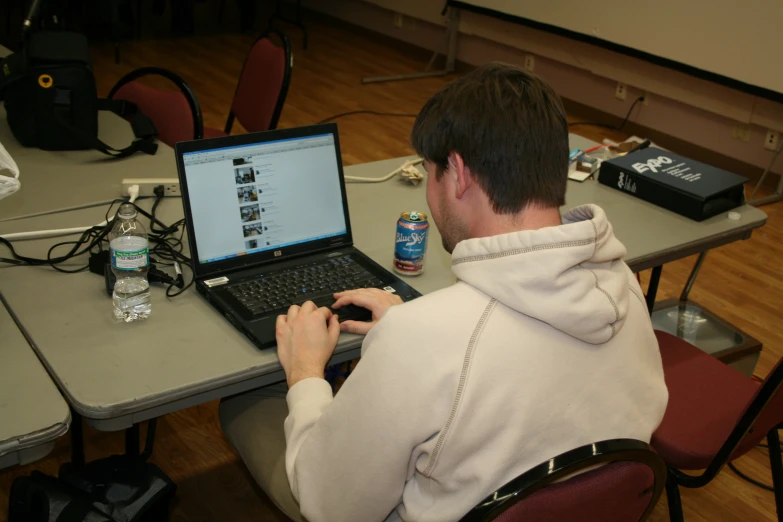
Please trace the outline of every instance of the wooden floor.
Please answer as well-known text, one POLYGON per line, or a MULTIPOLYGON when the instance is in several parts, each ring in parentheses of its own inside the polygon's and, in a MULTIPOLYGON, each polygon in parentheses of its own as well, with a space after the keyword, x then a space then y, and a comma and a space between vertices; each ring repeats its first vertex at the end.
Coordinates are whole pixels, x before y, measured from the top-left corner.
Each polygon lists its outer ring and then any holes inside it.
MULTIPOLYGON (((295 66, 289 95, 279 124, 283 127, 311 124, 336 113, 359 109, 407 113, 414 113, 448 78, 370 85, 361 85, 361 76, 417 72, 428 56, 330 21, 308 20, 311 32, 310 49, 302 52, 298 30, 290 30, 295 50, 295 66)), ((256 487, 221 434, 214 402, 160 418, 154 459, 179 485, 173 521, 279 521, 285 520, 256 487)), ((783 288, 779 259, 783 258, 783 215, 780 204, 764 207, 770 222, 749 240, 710 251, 691 296, 764 343, 764 350, 756 372, 763 377, 782 354, 783 342, 781 319, 783 288)), ((100 91, 103 95, 124 73, 141 66, 154 65, 169 68, 181 74, 195 91, 201 103, 206 126, 223 127, 242 62, 253 38, 239 35, 222 35, 178 40, 159 40, 124 44, 121 65, 115 65, 110 45, 93 49, 100 91)), ((682 491, 687 522, 776 521, 773 494, 746 483, 727 470, 704 489, 682 491)), ((344 163, 348 165, 412 154, 408 139, 412 118, 354 116, 339 120, 344 163)), ((63 436, 50 457, 29 466, 0 471, 0 521, 6 520, 8 488, 14 478, 36 469, 52 474, 69 458, 69 439, 63 436)), ((86 429, 88 460, 123 451, 123 433, 101 433, 86 429)), ((691 258, 665 265, 659 298, 678 296, 695 258, 691 258)), ((771 480, 765 450, 755 449, 736 463, 743 470, 768 484, 771 480)), ((607 136, 616 139, 624 135, 581 125, 576 132, 598 141, 607 136)), ((664 497, 650 520, 659 522, 668 520, 664 497)))

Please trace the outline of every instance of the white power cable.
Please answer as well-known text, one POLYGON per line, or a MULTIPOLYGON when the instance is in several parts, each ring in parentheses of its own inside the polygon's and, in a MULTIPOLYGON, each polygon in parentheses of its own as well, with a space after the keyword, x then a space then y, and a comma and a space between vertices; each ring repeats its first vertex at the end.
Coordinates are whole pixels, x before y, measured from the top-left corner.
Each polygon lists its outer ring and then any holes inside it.
POLYGON ((413 160, 408 160, 402 165, 385 176, 378 178, 374 178, 347 176, 344 179, 349 182, 375 183, 384 182, 394 177, 399 174, 404 179, 410 183, 416 185, 425 178, 419 169, 415 166, 424 162, 423 158, 417 158, 413 160))
MULTIPOLYGON (((762 185, 765 179, 768 174, 772 169, 778 157, 783 149, 783 141, 782 139, 779 145, 771 159, 769 164, 759 179, 753 191, 752 192, 748 201, 749 204, 754 204, 754 197, 757 192, 762 185)), ((781 186, 783 186, 783 181, 781 181, 781 186)))
MULTIPOLYGON (((92 228, 105 226, 109 223, 105 220, 96 225, 85 227, 77 227, 64 229, 48 230, 14 233, 0 236, 7 241, 24 240, 36 239, 81 233, 92 228)), ((128 192, 130 197, 128 203, 134 203, 138 197, 140 188, 139 185, 133 185, 129 187, 128 192)))

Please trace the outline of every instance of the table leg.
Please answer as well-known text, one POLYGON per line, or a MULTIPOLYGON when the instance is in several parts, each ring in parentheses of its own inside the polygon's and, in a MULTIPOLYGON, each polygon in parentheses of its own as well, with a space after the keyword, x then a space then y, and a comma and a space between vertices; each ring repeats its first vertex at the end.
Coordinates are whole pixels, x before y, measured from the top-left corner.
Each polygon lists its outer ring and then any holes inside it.
POLYGON ((85 463, 84 444, 83 435, 83 423, 81 415, 71 409, 71 424, 70 428, 71 436, 71 462, 74 466, 79 467, 83 466, 85 463))
POLYGON ((707 250, 698 255, 699 256, 696 262, 688 279, 679 299, 682 302, 688 301, 687 300, 690 292, 695 282, 697 276, 702 266, 704 260, 707 254, 707 250))
POLYGON ((649 313, 652 314, 653 309, 659 284, 662 271, 662 264, 653 268, 651 277, 648 286, 646 297, 646 302, 648 309, 649 313))
POLYGON ((151 455, 153 451, 154 447, 154 441, 156 433, 156 427, 157 419, 153 418, 148 421, 148 426, 146 435, 145 446, 143 451, 140 456, 141 460, 146 461, 151 455))
POLYGON ((140 428, 139 424, 135 424, 131 427, 125 430, 125 452, 127 456, 135 457, 139 457, 139 451, 140 428))

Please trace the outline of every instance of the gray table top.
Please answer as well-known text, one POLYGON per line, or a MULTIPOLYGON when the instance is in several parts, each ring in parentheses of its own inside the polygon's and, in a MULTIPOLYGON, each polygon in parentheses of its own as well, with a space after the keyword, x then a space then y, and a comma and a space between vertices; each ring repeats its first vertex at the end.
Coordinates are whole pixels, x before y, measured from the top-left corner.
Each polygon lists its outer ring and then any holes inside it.
MULTIPOLYGON (((103 279, 88 273, 65 275, 43 268, 0 268, 3 292, 38 352, 74 408, 101 429, 118 429, 137 421, 283 379, 274 349, 258 350, 192 290, 173 300, 166 300, 161 289, 153 288, 153 313, 150 319, 138 324, 116 324, 111 316, 111 304, 103 289, 103 279)), ((619 238, 627 244, 629 265, 639 269, 744 237, 766 220, 766 214, 752 207, 742 207, 740 221, 729 221, 724 214, 699 224, 594 182, 568 183, 567 207, 594 201, 605 208, 619 238)), ((395 221, 402 210, 427 210, 424 186, 416 187, 394 180, 377 184, 349 183, 348 196, 355 245, 383 266, 391 270, 395 221)), ((450 256, 440 248, 440 236, 433 226, 424 275, 409 279, 412 285, 424 294, 452 284, 455 280, 450 268, 450 256)), ((57 214, 57 227, 87 225, 103 220, 104 208, 57 214)), ((402 164, 400 158, 346 168, 346 176, 379 177, 402 164)), ((52 227, 52 215, 0 223, 0 234, 52 227)), ((362 338, 342 335, 335 361, 356 356, 362 338)), ((168 199, 159 208, 159 217, 168 224, 183 216, 180 199, 168 199)), ((25 255, 43 255, 53 239, 17 243, 25 255)), ((589 142, 572 140, 572 146, 584 146, 589 142)))
MULTIPOLYGON (((157 153, 153 155, 138 153, 123 159, 112 159, 97 151, 42 151, 36 148, 22 147, 14 137, 6 121, 5 109, 0 106, 0 141, 16 162, 20 170, 21 189, 17 193, 0 201, 0 221, 62 209, 66 209, 114 199, 121 196, 122 180, 126 178, 177 178, 177 172, 172 148, 160 143, 157 153)), ((129 123, 112 113, 101 111, 99 115, 99 138, 109 145, 120 148, 132 143, 133 134, 129 123)))
MULTIPOLYGON (((0 332, 2 332, 2 347, 0 347, 0 468, 14 464, 30 462, 24 455, 33 449, 49 443, 66 432, 70 423, 70 413, 66 403, 12 318, 5 306, 0 301, 0 332)), ((43 457, 48 451, 37 456, 43 457)))

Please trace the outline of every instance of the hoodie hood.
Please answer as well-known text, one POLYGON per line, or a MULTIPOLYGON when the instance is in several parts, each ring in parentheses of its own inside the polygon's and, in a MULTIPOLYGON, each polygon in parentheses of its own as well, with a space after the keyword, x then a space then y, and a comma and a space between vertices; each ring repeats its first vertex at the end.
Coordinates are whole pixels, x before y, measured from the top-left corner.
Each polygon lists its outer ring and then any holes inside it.
POLYGON ((596 205, 585 205, 568 210, 562 217, 562 225, 540 229, 465 240, 456 245, 452 258, 452 270, 460 280, 480 290, 513 310, 546 323, 571 336, 591 344, 601 344, 607 342, 621 329, 628 311, 629 291, 629 270, 622 260, 626 253, 624 245, 616 238, 603 210, 596 205))

